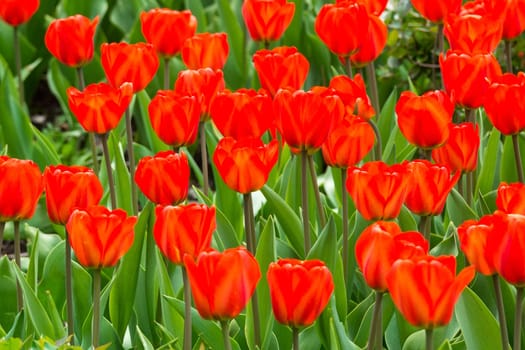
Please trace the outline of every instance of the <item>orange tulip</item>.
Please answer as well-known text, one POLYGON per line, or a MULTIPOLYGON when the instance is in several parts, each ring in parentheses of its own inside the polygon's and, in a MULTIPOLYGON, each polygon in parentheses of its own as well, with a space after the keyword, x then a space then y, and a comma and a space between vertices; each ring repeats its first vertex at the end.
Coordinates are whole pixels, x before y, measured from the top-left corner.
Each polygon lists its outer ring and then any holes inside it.
POLYGON ((446 143, 442 146, 432 150, 432 158, 436 163, 448 166, 452 172, 470 172, 475 170, 477 166, 478 150, 480 145, 479 126, 472 123, 461 123, 457 125, 455 124, 449 124, 449 137, 446 143))
POLYGON ((451 170, 445 165, 433 164, 425 160, 417 160, 407 163, 407 169, 410 173, 410 178, 407 188, 407 196, 405 200, 405 205, 415 214, 423 216, 434 215, 439 215, 443 210, 448 195, 459 179, 461 172, 456 172, 451 178, 451 170))
POLYGON ((377 291, 383 292, 387 292, 387 286, 386 277, 395 261, 399 259, 409 259, 428 254, 429 244, 422 234, 418 232, 401 232, 401 229, 396 222, 388 222, 378 221, 369 226, 361 233, 356 242, 355 249, 355 254, 357 263, 361 271, 368 286, 377 291))
POLYGON ((326 4, 322 6, 315 20, 315 30, 317 34, 327 47, 335 54, 341 57, 347 57, 357 52, 361 47, 368 36, 368 27, 369 23, 368 14, 365 7, 359 3, 352 0, 339 0, 334 4, 326 4))
POLYGON ((430 329, 448 324, 452 317, 455 304, 463 290, 473 278, 475 274, 474 267, 470 266, 464 269, 456 276, 456 260, 454 256, 444 256, 436 257, 428 256, 413 259, 403 259, 396 261, 387 277, 387 286, 394 304, 408 322, 415 326, 430 329))
POLYGON ((5 156, 0 156, 0 222, 24 220, 32 217, 36 209, 37 203, 43 190, 43 181, 41 172, 37 165, 31 160, 22 160, 5 156))
POLYGON ((278 159, 278 143, 275 139, 266 146, 259 138, 245 138, 238 141, 230 137, 226 137, 221 139, 218 143, 213 156, 213 161, 223 181, 233 190, 244 194, 258 190, 264 186, 268 179, 269 174, 278 159))
POLYGON ((352 79, 345 75, 339 75, 332 78, 329 84, 329 87, 334 89, 337 95, 340 97, 344 104, 346 109, 346 114, 356 114, 360 117, 366 120, 370 119, 375 115, 375 111, 367 94, 364 80, 360 74, 356 74, 353 79, 352 79))
POLYGON ((141 12, 140 17, 142 32, 148 43, 153 44, 157 52, 162 56, 168 58, 176 55, 181 51, 184 41, 195 34, 197 27, 197 20, 189 10, 179 11, 173 10, 166 8, 156 8, 145 12, 141 12))
POLYGON ((498 234, 496 238, 496 243, 489 248, 495 250, 495 264, 497 272, 509 283, 517 287, 525 287, 525 261, 523 258, 523 253, 525 250, 525 216, 518 214, 498 214, 503 216, 506 224, 502 230, 498 230, 498 234))
POLYGON ((156 206, 156 218, 153 231, 155 241, 160 250, 169 260, 175 264, 182 265, 184 256, 188 255, 191 259, 195 259, 202 252, 209 249, 211 245, 212 235, 216 227, 216 211, 215 207, 208 207, 202 204, 193 203, 188 205, 168 206, 156 206))
POLYGON ((368 36, 364 38, 362 45, 358 52, 350 56, 350 59, 353 65, 357 67, 363 67, 372 62, 381 54, 386 45, 388 30, 384 22, 377 16, 370 14, 369 17, 369 23, 368 36))
POLYGON ((231 137, 238 139, 249 137, 259 138, 267 131, 274 126, 273 113, 273 102, 271 97, 263 90, 256 91, 252 89, 245 89, 243 88, 233 92, 225 90, 218 92, 210 107, 210 114, 213 121, 218 130, 226 137, 231 137))
POLYGON ((429 0, 410 0, 415 9, 425 18, 433 22, 441 23, 445 21, 450 14, 459 13, 462 4, 462 0, 443 0, 439 1, 429 0))
POLYGON ((321 147, 333 127, 344 115, 344 108, 340 98, 334 94, 333 89, 315 87, 308 91, 299 90, 295 91, 291 91, 286 89, 279 90, 274 99, 274 106, 277 119, 277 127, 282 136, 284 141, 295 151, 306 151, 312 154, 321 147))
POLYGON ((157 72, 159 65, 159 60, 154 47, 152 44, 140 43, 130 44, 122 42, 120 43, 103 43, 101 46, 101 63, 105 72, 107 79, 113 87, 120 86, 127 81, 133 83, 133 91, 136 92, 143 90, 151 81, 157 72))
POLYGON ((507 10, 503 24, 503 38, 507 40, 513 39, 519 36, 525 29, 525 0, 508 0, 508 5, 507 10))
POLYGON ((322 261, 318 260, 308 260, 302 261, 295 259, 281 259, 270 264, 267 273, 267 278, 270 291, 273 312, 277 321, 283 324, 296 328, 309 326, 314 323, 326 306, 331 296, 334 289, 334 284, 332 274, 322 261))
POLYGON ((525 129, 525 119, 521 117, 525 114, 525 102, 523 98, 525 91, 525 73, 520 72, 516 75, 508 73, 494 78, 488 88, 483 105, 489 119, 496 129, 497 129, 504 135, 514 135, 525 129))
POLYGON ((498 209, 507 213, 518 214, 525 215, 525 184, 519 182, 515 183, 508 184, 505 182, 501 182, 497 190, 496 205, 498 209))
POLYGON ((254 41, 264 41, 266 42, 279 40, 293 19, 295 8, 295 3, 284 0, 245 0, 242 6, 242 13, 245 23, 250 35, 254 41))
POLYGON ((52 21, 47 30, 45 36, 45 44, 50 53, 55 57, 63 64, 73 67, 78 67, 83 65, 92 60, 94 52, 94 37, 99 18, 95 17, 92 21, 87 17, 80 15, 77 15, 52 21))
POLYGON ((307 77, 309 69, 309 63, 305 56, 303 55, 294 47, 281 46, 270 50, 257 50, 253 56, 253 63, 261 84, 264 89, 268 90, 273 97, 280 88, 289 88, 293 90, 297 90, 301 89, 307 77))
POLYGON ((157 135, 164 143, 173 147, 179 147, 193 144, 197 138, 199 124, 201 113, 201 104, 197 97, 194 96, 182 95, 170 90, 159 90, 150 102, 148 106, 149 118, 153 129, 157 135))
POLYGON ((223 68, 228 57, 229 47, 226 33, 200 33, 188 38, 183 44, 181 52, 184 64, 190 69, 211 68, 214 70, 223 68))
POLYGON ((388 0, 357 0, 357 2, 363 5, 366 9, 368 13, 373 15, 376 16, 380 16, 383 12, 387 6, 388 0))
POLYGON ((381 161, 366 162, 361 168, 355 167, 348 168, 348 175, 346 187, 357 209, 366 220, 387 220, 395 218, 399 215, 401 208, 406 197, 409 178, 405 164, 397 164, 390 166, 381 161))
POLYGON ((0 18, 4 21, 11 26, 18 26, 28 21, 35 14, 38 9, 40 4, 40 0, 2 0, 0 3, 0 18))
POLYGON ((48 166, 44 171, 43 176, 46 198, 47 211, 49 217, 52 222, 65 225, 74 209, 84 209, 90 206, 98 205, 103 195, 103 189, 102 184, 93 170, 83 166, 72 166, 58 165, 56 166, 48 166))
POLYGON ((134 238, 134 227, 137 221, 137 216, 127 216, 125 211, 121 209, 110 210, 102 206, 92 206, 87 208, 74 210, 69 219, 66 226, 72 248, 80 264, 88 268, 94 268, 96 269, 114 266, 118 261, 129 249, 132 246, 134 238))
POLYGON ((225 83, 223 73, 221 70, 214 70, 210 68, 203 68, 196 70, 184 70, 179 72, 175 85, 175 92, 182 95, 188 95, 195 96, 201 105, 201 121, 208 120, 210 117, 209 112, 211 103, 218 92, 224 89, 225 83))
POLYGON ((419 97, 411 91, 404 91, 401 95, 396 105, 397 122, 400 130, 404 137, 412 144, 420 148, 429 149, 443 145, 447 140, 449 136, 449 125, 452 121, 454 110, 454 105, 446 92, 437 90, 428 92, 419 97))
POLYGON ((200 253, 196 259, 187 254, 183 259, 186 267, 195 305, 201 317, 205 319, 226 320, 236 318, 247 304, 254 292, 261 275, 260 269, 257 261, 249 251, 242 247, 238 247, 219 252, 213 250, 200 253))
POLYGON ((148 199, 154 203, 164 205, 172 205, 180 203, 187 199, 190 177, 190 170, 188 160, 184 152, 176 153, 172 151, 162 151, 153 156, 146 156, 139 160, 134 179, 139 188, 145 195, 148 199))
POLYGON ((352 115, 346 115, 343 119, 338 122, 328 136, 322 147, 322 153, 325 161, 329 166, 341 168, 347 168, 355 165, 363 159, 373 147, 375 140, 375 135, 373 130, 369 123, 359 117, 352 115))
POLYGON ((68 103, 72 113, 87 132, 93 132, 99 134, 104 134, 115 128, 118 124, 131 101, 133 94, 133 88, 131 83, 124 83, 118 89, 104 83, 88 85, 82 92, 72 86, 66 90, 68 97, 68 103))
POLYGON ((484 100, 491 80, 501 74, 501 69, 497 60, 492 54, 478 54, 472 55, 458 51, 454 51, 448 50, 445 55, 441 54, 439 58, 445 89, 460 106, 468 108, 477 108, 482 106, 484 100))

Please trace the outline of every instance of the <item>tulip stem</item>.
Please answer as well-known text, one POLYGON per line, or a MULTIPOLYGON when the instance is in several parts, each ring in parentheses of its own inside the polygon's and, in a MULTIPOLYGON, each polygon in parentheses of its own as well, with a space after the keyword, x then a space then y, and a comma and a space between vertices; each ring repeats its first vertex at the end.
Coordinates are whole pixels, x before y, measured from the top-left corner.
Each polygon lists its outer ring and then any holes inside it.
POLYGON ((163 86, 164 90, 169 90, 170 86, 170 82, 169 65, 170 59, 166 57, 165 59, 164 57, 164 62, 163 81, 163 86))
POLYGON ((295 327, 292 327, 293 343, 293 350, 299 350, 299 329, 295 327))
POLYGON ((513 134, 512 137, 513 146, 516 165, 518 176, 519 182, 524 183, 525 182, 524 178, 522 161, 521 158, 519 144, 519 134, 513 134))
POLYGON ((514 345, 513 349, 521 349, 521 329, 522 319, 523 307, 524 291, 524 287, 517 287, 516 304, 515 317, 514 322, 514 345))
POLYGON ((429 215, 425 215, 420 217, 419 228, 419 230, 423 235, 428 242, 430 242, 430 238, 431 218, 433 218, 429 215))
POLYGON ((429 329, 425 329, 426 341, 426 345, 425 349, 428 350, 433 350, 433 329, 431 328, 429 329))
POLYGON ((353 75, 352 64, 350 57, 347 57, 345 62, 346 64, 346 68, 347 74, 350 79, 353 79, 353 75))
POLYGON ((303 220, 304 242, 304 246, 305 258, 308 254, 311 246, 310 238, 309 213, 308 202, 307 179, 307 166, 308 158, 307 152, 305 149, 301 154, 301 174, 302 196, 302 212, 303 220))
POLYGON ((97 348, 99 343, 100 321, 100 303, 101 281, 101 270, 102 269, 98 268, 94 270, 93 277, 93 304, 92 337, 92 343, 93 349, 97 348))
MULTIPOLYGON (((96 142, 94 133, 89 132, 88 135, 88 140, 90 144, 91 148, 93 167, 94 172, 98 177, 99 173, 99 167, 97 153, 96 142)), ((83 68, 79 67, 75 69, 77 77, 79 90, 82 91, 85 89, 85 82, 83 68)))
POLYGON ((505 40, 505 54, 506 60, 507 72, 512 74, 513 73, 512 56, 512 44, 510 40, 505 40))
POLYGON ((466 173, 466 200, 468 205, 471 206, 473 201, 474 183, 474 171, 466 173))
POLYGON ((192 328, 191 305, 191 288, 188 277, 186 269, 183 265, 182 268, 182 273, 184 293, 185 312, 184 325, 184 341, 183 350, 192 350, 192 328))
POLYGON ((314 160, 312 155, 308 155, 308 162, 310 174, 314 190, 315 198, 318 210, 319 217, 320 221, 320 226, 323 227, 326 225, 326 216, 323 205, 322 204, 319 187, 316 173, 314 160))
POLYGON ((229 324, 230 326, 229 320, 221 320, 220 322, 222 330, 223 339, 224 343, 224 347, 226 350, 230 350, 232 349, 230 337, 229 332, 229 324))
POLYGON ((367 76, 370 83, 369 85, 370 89, 372 104, 375 110, 376 119, 379 120, 380 114, 380 107, 378 90, 377 83, 375 67, 373 60, 372 62, 368 63, 366 67, 367 76))
POLYGON ((431 157, 432 153, 432 150, 430 149, 419 148, 422 159, 430 161, 432 161, 431 157))
POLYGON ((72 279, 72 272, 71 251, 71 247, 68 235, 67 229, 66 227, 65 234, 65 281, 66 295, 67 317, 67 335, 71 337, 70 345, 74 345, 74 329, 73 306, 72 279))
POLYGON ((369 118, 368 122, 370 126, 371 126, 373 130, 375 135, 376 141, 374 149, 374 156, 375 160, 381 160, 382 158, 382 141, 380 132, 375 122, 370 119, 369 118))
POLYGON ((116 209, 117 207, 115 188, 111 163, 108 145, 108 133, 100 134, 100 138, 103 148, 103 152, 105 160, 107 176, 108 178, 108 184, 110 192, 110 197, 112 209, 116 209))
POLYGON ((374 309, 371 323, 370 332, 367 350, 379 349, 378 350, 382 349, 382 308, 383 292, 379 291, 375 291, 375 298, 374 309))
POLYGON ((497 305, 499 322, 500 324, 500 329, 502 344, 502 350, 509 350, 510 345, 509 340, 506 320, 504 307, 499 276, 498 274, 493 274, 492 277, 494 288, 497 305))
POLYGON ((201 120, 199 127, 199 135, 201 155, 201 165, 203 177, 203 193, 208 197, 209 188, 208 161, 206 143, 206 133, 205 122, 201 120))
POLYGON ((466 109, 465 112, 465 116, 466 120, 464 121, 468 122, 473 123, 475 124, 476 114, 476 109, 466 109))
POLYGON ((342 197, 342 212, 343 238, 342 256, 344 276, 345 286, 347 286, 348 280, 349 260, 348 258, 349 252, 348 242, 349 236, 348 207, 348 193, 346 190, 347 168, 341 168, 341 175, 342 197))
POLYGON ((0 256, 2 255, 3 239, 4 232, 5 228, 5 222, 3 221, 1 222, 0 223, 0 256))
MULTIPOLYGON (((14 228, 15 260, 16 265, 20 268, 21 266, 21 257, 20 234, 20 223, 17 219, 13 224, 14 228)), ((22 290, 19 282, 17 280, 17 309, 20 313, 23 307, 23 299, 22 290)))
POLYGON ((136 215, 138 214, 138 193, 137 186, 134 180, 135 170, 135 164, 133 144, 133 133, 131 119, 131 112, 129 106, 125 113, 126 128, 127 140, 127 147, 128 157, 130 172, 131 195, 133 214, 136 215))
MULTIPOLYGON (((444 35, 443 31, 444 27, 442 23, 439 23, 438 26, 437 32, 437 36, 436 38, 437 42, 438 56, 442 53, 444 52, 444 35)), ((443 76, 441 73, 441 86, 444 90, 444 83, 443 76)), ((436 68, 433 68, 434 72, 436 68)))
POLYGON ((24 106, 25 97, 22 73, 21 53, 19 35, 19 27, 15 25, 14 30, 14 34, 13 41, 15 61, 16 70, 18 82, 18 86, 20 106, 24 106))

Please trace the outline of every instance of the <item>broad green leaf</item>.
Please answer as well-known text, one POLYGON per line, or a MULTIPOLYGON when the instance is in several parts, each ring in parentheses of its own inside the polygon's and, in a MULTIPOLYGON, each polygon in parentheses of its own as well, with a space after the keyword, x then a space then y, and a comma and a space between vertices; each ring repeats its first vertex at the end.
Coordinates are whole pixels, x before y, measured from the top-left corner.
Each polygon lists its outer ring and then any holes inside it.
POLYGON ((92 19, 96 16, 102 17, 105 14, 108 7, 108 2, 104 0, 78 1, 74 0, 62 0, 57 8, 57 12, 60 17, 65 17, 80 14, 92 19))
POLYGON ((17 350, 22 349, 22 347, 23 343, 21 339, 17 338, 10 338, 6 339, 1 339, 0 342, 0 350, 17 350))
POLYGON ((497 173, 496 171, 501 148, 500 144, 501 134, 496 128, 493 128, 488 139, 486 147, 482 148, 481 150, 484 154, 484 156, 478 167, 479 171, 476 187, 476 193, 480 192, 485 194, 492 190, 497 173))
POLYGON ((197 20, 198 25, 197 30, 199 32, 206 32, 208 27, 206 17, 205 11, 201 1, 191 0, 185 0, 185 8, 189 9, 196 18, 197 20))
POLYGON ((0 309, 0 325, 5 329, 10 329, 15 322, 15 318, 17 314, 16 289, 16 278, 10 267, 11 263, 7 255, 3 255, 0 259, 0 299, 3 305, 0 309))
POLYGON ((458 226, 465 221, 469 219, 476 219, 478 216, 471 207, 469 207, 465 200, 459 193, 456 189, 452 189, 447 199, 446 204, 446 211, 450 221, 455 225, 458 226))
POLYGON ((430 254, 436 256, 445 255, 449 255, 458 256, 458 250, 459 242, 457 242, 456 233, 456 227, 453 222, 450 222, 446 232, 439 243, 437 244, 431 249, 430 254))
MULTIPOLYGON (((503 152, 501 160, 500 169, 500 181, 504 181, 509 183, 518 181, 516 161, 512 138, 512 136, 505 136, 503 148, 503 152)), ((525 141, 522 135, 518 133, 518 140, 520 151, 520 156, 523 164, 523 158, 525 154, 525 141)))
POLYGON ((395 107, 397 100, 397 89, 393 89, 392 91, 383 105, 378 120, 376 120, 378 128, 379 129, 382 141, 383 149, 386 149, 387 144, 394 142, 390 140, 395 133, 392 132, 397 126, 396 122, 395 107))
POLYGON ((148 106, 150 102, 150 99, 147 93, 144 90, 137 93, 137 101, 138 103, 135 109, 134 120, 137 126, 136 131, 138 134, 139 138, 145 146, 147 146, 153 153, 157 153, 160 151, 168 150, 170 148, 162 142, 158 137, 152 127, 149 118, 148 106))
POLYGON ((336 270, 336 265, 337 255, 333 252, 337 252, 337 233, 335 225, 334 218, 330 217, 327 224, 312 247, 310 251, 307 256, 307 259, 318 259, 324 262, 332 273, 336 270))
POLYGON ((61 70, 60 63, 53 57, 49 62, 49 68, 47 72, 46 79, 48 83, 50 89, 53 94, 57 99, 60 105, 62 111, 66 117, 69 125, 74 125, 74 123, 77 123, 75 119, 69 111, 68 100, 66 92, 67 88, 75 85, 74 80, 67 77, 63 74, 61 70))
MULTIPOLYGON (((117 206, 125 210, 128 214, 132 214, 131 190, 130 176, 124 155, 122 145, 118 140, 114 132, 110 132, 108 140, 108 146, 112 161, 114 163, 113 174, 117 200, 117 206)), ((106 166, 103 166, 101 170, 105 170, 106 166)))
POLYGON ((149 340, 140 329, 140 327, 137 327, 136 329, 143 349, 146 350, 153 350, 155 349, 149 340))

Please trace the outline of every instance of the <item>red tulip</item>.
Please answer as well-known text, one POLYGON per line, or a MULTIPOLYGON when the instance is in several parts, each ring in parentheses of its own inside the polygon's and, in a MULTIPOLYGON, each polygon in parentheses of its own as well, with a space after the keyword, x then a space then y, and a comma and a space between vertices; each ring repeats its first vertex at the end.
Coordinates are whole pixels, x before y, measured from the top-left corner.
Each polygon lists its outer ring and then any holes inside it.
POLYGON ((338 122, 328 136, 322 147, 322 152, 325 162, 330 166, 342 168, 346 168, 354 166, 364 158, 373 147, 375 140, 375 135, 370 123, 354 115, 346 115, 343 119, 338 122))
POLYGON ((501 69, 495 57, 491 54, 479 54, 471 55, 458 51, 452 51, 448 50, 445 55, 441 54, 439 59, 445 88, 454 101, 463 107, 470 108, 479 108, 483 103, 491 80, 501 74, 501 69))
POLYGON ((432 150, 432 158, 436 163, 446 165, 450 168, 452 172, 470 172, 475 170, 477 166, 478 150, 480 145, 479 126, 472 123, 461 123, 457 125, 455 124, 449 124, 449 137, 446 143, 442 146, 432 150))
POLYGON ((184 41, 195 34, 197 27, 197 20, 189 10, 179 11, 173 10, 166 8, 156 8, 145 12, 141 12, 140 17, 142 33, 148 42, 154 45, 157 52, 162 56, 168 58, 176 55, 181 51, 184 41))
POLYGON ((518 214, 500 214, 504 216, 504 221, 506 224, 503 230, 498 230, 498 235, 496 239, 497 243, 490 248, 495 250, 495 264, 497 272, 509 283, 517 287, 525 287, 525 261, 523 258, 523 253, 525 250, 525 216, 518 214))
POLYGON ((101 46, 101 63, 105 72, 107 79, 113 87, 120 86, 127 81, 133 83, 133 91, 136 92, 143 90, 151 81, 157 72, 159 65, 159 60, 154 47, 152 44, 140 43, 130 44, 122 42, 120 43, 103 43, 101 46))
MULTIPOLYGON (((357 2, 363 5, 366 9, 368 13, 373 15, 376 16, 380 16, 383 12, 387 6, 388 0, 357 0, 357 2)), ((336 0, 337 3, 341 0, 336 0)))
POLYGON ((358 67, 362 67, 375 60, 381 53, 386 45, 388 30, 386 25, 380 18, 375 15, 370 14, 369 19, 368 36, 365 36, 361 47, 358 52, 351 55, 350 59, 353 65, 358 67))
POLYGON ((124 83, 118 89, 104 83, 92 84, 87 86, 83 92, 73 87, 67 88, 68 103, 72 113, 87 132, 93 132, 99 134, 104 134, 115 128, 118 124, 131 101, 133 94, 133 88, 131 83, 124 83))
POLYGON ((99 18, 95 17, 92 21, 87 17, 80 15, 77 15, 52 21, 47 30, 45 36, 45 44, 50 53, 55 57, 63 64, 73 67, 78 67, 83 65, 92 60, 94 52, 94 37, 99 18))
POLYGON ((148 106, 149 118, 153 129, 159 138, 166 144, 176 148, 179 147, 193 144, 197 137, 201 113, 201 105, 199 99, 194 96, 182 95, 170 90, 159 90, 150 102, 148 106))
POLYGON ((190 69, 210 68, 214 70, 219 69, 223 69, 227 59, 229 51, 229 47, 226 33, 200 33, 189 38, 184 42, 181 53, 183 62, 190 69))
POLYGON ((489 119, 496 129, 497 129, 504 135, 514 135, 525 129, 525 119, 521 117, 525 112, 525 102, 523 98, 525 91, 525 73, 520 72, 516 75, 508 73, 496 77, 492 80, 486 93, 483 105, 489 119))
POLYGON ((427 255, 429 244, 421 233, 417 232, 402 232, 397 223, 378 221, 369 226, 361 233, 356 242, 355 249, 355 254, 357 263, 361 271, 368 286, 377 291, 383 292, 387 291, 387 285, 386 278, 395 261, 399 259, 411 259, 415 257, 427 255))
POLYGON ((346 114, 356 114, 360 117, 366 120, 370 119, 375 115, 375 111, 367 94, 364 80, 360 74, 356 74, 352 80, 347 75, 339 75, 332 78, 329 85, 330 88, 334 89, 336 94, 340 97, 344 104, 346 109, 346 114))
POLYGON ((443 0, 439 1, 429 0, 410 0, 415 9, 425 18, 433 22, 443 23, 445 19, 446 20, 448 16, 455 13, 459 13, 460 7, 461 9, 462 0, 443 0))
POLYGON ((428 256, 414 259, 403 259, 396 261, 387 277, 388 289, 394 304, 408 322, 415 326, 430 329, 448 324, 451 320, 455 304, 463 290, 473 278, 475 274, 474 267, 470 266, 464 269, 456 276, 456 260, 454 256, 444 256, 436 257, 428 256))
POLYGON ((344 110, 343 105, 339 97, 335 95, 333 89, 315 87, 308 91, 296 90, 298 91, 292 91, 284 89, 278 91, 274 100, 274 106, 277 119, 277 127, 282 136, 284 141, 295 151, 306 151, 311 154, 320 148, 335 124, 344 117, 344 110))
POLYGON ((525 0, 507 0, 508 3, 507 10, 503 24, 503 38, 507 40, 513 39, 520 35, 525 29, 525 0))
POLYGON ((365 7, 359 3, 352 0, 339 0, 334 4, 326 4, 322 6, 315 20, 315 30, 317 34, 327 47, 335 54, 341 57, 347 57, 357 52, 361 47, 368 36, 368 14, 365 7))
POLYGON ((232 92, 227 89, 217 93, 210 107, 210 114, 213 121, 218 130, 226 137, 231 137, 238 139, 249 137, 259 138, 274 125, 273 112, 273 102, 271 97, 263 90, 256 91, 252 89, 243 89, 232 92))
POLYGON ((415 214, 423 216, 434 215, 439 215, 443 210, 448 195, 459 179, 461 172, 456 172, 451 178, 451 171, 446 165, 433 164, 425 160, 416 160, 408 163, 407 168, 410 173, 410 178, 407 188, 407 196, 405 200, 406 206, 415 214))
POLYGON ((213 156, 213 161, 223 181, 233 190, 244 194, 258 190, 264 186, 268 179, 269 174, 278 159, 278 143, 275 139, 266 146, 259 138, 245 138, 239 141, 230 137, 226 137, 221 139, 218 143, 213 156))
POLYGON ((188 160, 184 152, 178 153, 171 151, 158 152, 154 157, 147 156, 140 159, 136 171, 134 180, 140 189, 150 201, 157 204, 166 205, 172 205, 180 203, 187 199, 190 177, 190 170, 188 160))
POLYGON ((168 206, 156 206, 156 218, 153 231, 155 241, 160 250, 169 260, 175 264, 182 265, 185 254, 194 260, 202 252, 209 249, 211 245, 212 235, 216 227, 216 211, 215 207, 208 207, 202 204, 193 203, 188 205, 168 206))
POLYGON ((380 161, 366 162, 361 168, 355 167, 348 168, 348 175, 346 187, 357 209, 366 220, 387 220, 396 218, 399 214, 407 193, 407 186, 409 178, 405 164, 397 164, 390 166, 380 161))
POLYGON ((188 95, 195 96, 201 105, 201 121, 207 120, 210 118, 209 114, 210 106, 217 93, 225 88, 225 83, 223 73, 221 70, 214 70, 210 68, 202 68, 204 69, 192 70, 184 70, 179 72, 175 85, 175 92, 182 95, 188 95))
POLYGON ((270 264, 267 272, 267 276, 274 316, 278 322, 296 328, 309 326, 314 323, 328 303, 334 289, 334 284, 331 272, 321 260, 308 260, 302 261, 295 259, 281 259, 270 264))
POLYGON ((134 238, 134 227, 137 221, 137 216, 127 216, 125 211, 121 209, 110 210, 102 206, 92 206, 87 208, 74 210, 69 219, 66 226, 72 248, 80 264, 88 268, 101 268, 114 266, 118 261, 129 249, 132 246, 134 238))
POLYGON ((4 21, 11 26, 18 26, 28 21, 35 14, 38 9, 40 4, 40 0, 2 0, 0 3, 0 18, 4 21))
POLYGON ((43 181, 41 172, 37 165, 31 160, 22 160, 5 156, 0 156, 0 222, 13 221, 17 221, 31 218, 36 210, 36 206, 43 189, 43 181))
POLYGON ((454 105, 446 92, 437 90, 428 92, 419 97, 411 91, 404 91, 401 95, 396 105, 396 110, 398 125, 401 132, 406 139, 412 144, 420 148, 429 149, 443 145, 447 140, 449 136, 449 125, 452 121, 454 110, 454 105))
POLYGON ((200 253, 195 261, 190 255, 186 255, 184 259, 195 305, 201 317, 205 319, 225 320, 237 317, 247 304, 254 292, 261 275, 260 269, 257 261, 249 251, 242 247, 228 249, 223 252, 209 251, 200 253))
POLYGON ((288 88, 293 90, 297 90, 301 89, 307 77, 309 69, 309 63, 305 56, 303 55, 294 47, 281 46, 270 50, 257 50, 253 56, 253 63, 261 84, 264 89, 268 90, 273 97, 280 88, 288 88))
POLYGON ((250 35, 254 41, 274 41, 279 40, 293 19, 295 8, 295 3, 284 0, 245 0, 242 6, 242 13, 245 23, 250 35))
POLYGON ((519 214, 525 215, 525 184, 519 182, 515 183, 507 184, 506 182, 502 182, 498 187, 497 191, 496 204, 497 208, 502 211, 506 213, 519 214))
POLYGON ((48 166, 44 171, 43 176, 46 198, 47 211, 49 217, 52 222, 65 225, 74 209, 84 209, 90 206, 98 205, 103 195, 103 187, 93 170, 83 166, 72 166, 59 165, 55 166, 48 166))

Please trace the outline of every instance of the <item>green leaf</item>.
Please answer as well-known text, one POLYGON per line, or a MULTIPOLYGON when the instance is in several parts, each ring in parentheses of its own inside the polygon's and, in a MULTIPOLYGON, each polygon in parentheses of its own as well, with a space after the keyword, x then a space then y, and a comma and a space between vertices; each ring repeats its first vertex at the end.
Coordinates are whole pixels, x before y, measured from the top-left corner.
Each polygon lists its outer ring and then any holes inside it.
POLYGON ((185 8, 189 9, 192 13, 197 19, 198 26, 197 27, 197 31, 200 32, 206 32, 208 27, 206 17, 205 11, 202 4, 202 1, 190 0, 185 0, 185 8))
POLYGON ((92 19, 96 16, 103 16, 108 8, 108 2, 104 0, 79 1, 73 0, 62 0, 57 8, 57 12, 60 17, 65 17, 80 14, 92 19))
POLYGON ((138 103, 138 108, 136 108, 136 112, 134 115, 134 121, 137 126, 136 131, 138 134, 139 138, 145 146, 149 148, 153 153, 157 153, 160 151, 168 150, 170 148, 162 142, 157 135, 153 129, 150 122, 149 117, 148 107, 150 102, 150 98, 144 89, 136 94, 138 103))
POLYGON ((466 202, 456 189, 452 189, 447 199, 446 204, 446 211, 448 215, 449 219, 454 225, 458 226, 465 221, 469 219, 474 219, 478 218, 477 214, 474 211, 466 202))
POLYGON ((481 163, 478 167, 479 171, 476 187, 476 193, 481 192, 482 194, 486 194, 492 190, 497 172, 496 172, 501 146, 500 142, 501 136, 500 132, 495 128, 493 128, 488 139, 486 147, 481 148, 481 152, 483 152, 484 156, 481 163))
POLYGON ((233 60, 229 59, 224 68, 225 73, 225 77, 228 77, 230 85, 239 85, 235 87, 244 87, 244 78, 246 74, 248 57, 245 52, 245 34, 233 9, 239 10, 240 7, 237 0, 218 0, 217 3, 221 20, 222 20, 222 28, 225 28, 228 35, 228 40, 232 55, 233 60), (236 75, 235 79, 230 78, 234 74, 236 75), (232 2, 237 2, 237 4, 232 4, 232 2))
MULTIPOLYGON (((117 198, 117 206, 125 210, 128 214, 132 214, 131 191, 130 175, 129 173, 121 143, 118 140, 114 132, 110 132, 108 140, 108 146, 112 161, 115 165, 113 173, 117 198)), ((106 166, 102 166, 101 171, 105 171, 106 166)))
POLYGON ((334 253, 337 252, 337 231, 335 225, 334 219, 331 215, 327 224, 312 247, 306 259, 318 259, 323 261, 327 266, 332 273, 336 270, 336 263, 337 255, 334 253))

